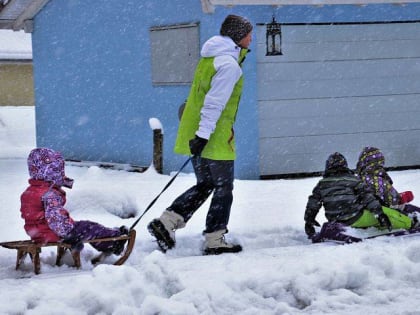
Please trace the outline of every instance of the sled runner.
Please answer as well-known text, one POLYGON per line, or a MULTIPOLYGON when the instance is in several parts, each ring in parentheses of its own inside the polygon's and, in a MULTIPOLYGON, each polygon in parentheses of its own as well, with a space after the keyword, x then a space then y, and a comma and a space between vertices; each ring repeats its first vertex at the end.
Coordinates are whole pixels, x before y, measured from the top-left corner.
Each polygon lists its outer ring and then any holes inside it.
MULTIPOLYGON (((24 240, 20 241, 1 242, 0 246, 10 249, 17 249, 16 270, 17 270, 24 260, 28 253, 33 263, 35 274, 39 274, 41 269, 40 260, 40 255, 42 247, 56 246, 57 250, 56 265, 61 266, 61 260, 67 250, 70 251, 73 259, 74 265, 77 269, 81 267, 80 252, 71 252, 71 245, 63 242, 57 242, 42 244, 36 243, 30 240, 24 240)), ((134 246, 136 235, 136 231, 132 228, 128 235, 120 235, 122 236, 94 239, 85 241, 82 243, 94 243, 110 241, 122 241, 127 240, 124 250, 120 258, 113 263, 115 265, 122 265, 129 257, 134 246)), ((107 254, 101 254, 92 259, 92 264, 100 263, 107 254)))
POLYGON ((408 230, 401 229, 392 231, 372 229, 371 230, 367 229, 352 228, 344 225, 340 223, 332 222, 327 222, 322 225, 320 232, 316 233, 311 239, 313 243, 331 242, 339 244, 349 244, 363 241, 380 237, 387 237, 392 236, 397 237, 420 236, 420 227, 416 227, 408 230), (375 232, 370 232, 373 230, 375 232))

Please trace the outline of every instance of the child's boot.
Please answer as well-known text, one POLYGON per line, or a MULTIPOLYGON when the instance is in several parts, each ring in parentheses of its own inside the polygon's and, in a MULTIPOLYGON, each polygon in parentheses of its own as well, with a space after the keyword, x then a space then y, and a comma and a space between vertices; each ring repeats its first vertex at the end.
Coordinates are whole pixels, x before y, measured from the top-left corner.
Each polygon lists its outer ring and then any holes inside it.
POLYGON ((159 219, 155 219, 148 224, 148 229, 152 236, 155 237, 161 250, 165 253, 168 249, 172 249, 175 245, 175 230, 185 227, 186 224, 182 216, 172 211, 165 210, 162 214, 159 219))
MULTIPOLYGON (((114 241, 114 243, 112 247, 112 253, 116 255, 121 255, 121 254, 123 251, 127 240, 123 240, 119 241, 114 241)), ((123 225, 119 228, 120 236, 127 235, 129 234, 129 228, 123 225)))
POLYGON ((412 226, 411 224, 410 230, 417 229, 420 227, 420 223, 418 219, 417 215, 413 215, 415 216, 411 217, 412 221, 412 226))
POLYGON ((227 232, 227 229, 221 230, 209 233, 204 233, 205 237, 205 244, 203 254, 206 255, 216 255, 224 253, 236 253, 242 251, 241 245, 237 244, 227 243, 224 236, 227 232))

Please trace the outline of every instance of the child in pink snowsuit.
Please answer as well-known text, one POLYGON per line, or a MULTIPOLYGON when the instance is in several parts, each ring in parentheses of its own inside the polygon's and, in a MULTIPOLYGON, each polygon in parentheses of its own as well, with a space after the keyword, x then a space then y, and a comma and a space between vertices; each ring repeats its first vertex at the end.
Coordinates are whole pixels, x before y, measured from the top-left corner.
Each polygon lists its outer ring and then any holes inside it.
MULTIPOLYGON (((60 153, 48 148, 36 148, 30 152, 27 160, 30 178, 29 181, 29 187, 21 194, 21 216, 25 221, 24 227, 26 232, 32 240, 38 243, 42 243, 64 241, 72 245, 72 250, 82 251, 83 247, 83 241, 93 239, 118 236, 128 234, 128 229, 124 226, 120 228, 108 228, 98 223, 85 220, 83 221, 76 221, 71 218, 68 211, 64 207, 66 200, 66 194, 62 187, 72 188, 73 180, 65 176, 65 172, 64 168, 65 164, 63 157, 60 153)), ((125 241, 90 243, 94 248, 105 253, 120 255, 124 247, 125 241)))

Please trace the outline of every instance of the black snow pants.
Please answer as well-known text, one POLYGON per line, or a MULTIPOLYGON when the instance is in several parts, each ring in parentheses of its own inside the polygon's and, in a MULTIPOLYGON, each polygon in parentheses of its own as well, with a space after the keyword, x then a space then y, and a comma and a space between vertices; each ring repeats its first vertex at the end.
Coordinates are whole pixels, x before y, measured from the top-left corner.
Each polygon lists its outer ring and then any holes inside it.
POLYGON ((234 160, 224 161, 207 159, 193 156, 192 163, 197 181, 196 185, 190 188, 174 200, 173 204, 166 210, 175 212, 183 217, 186 223, 201 205, 207 200, 212 192, 213 195, 206 219, 206 226, 205 233, 209 233, 227 228, 229 220, 231 207, 233 199, 234 164, 234 160))

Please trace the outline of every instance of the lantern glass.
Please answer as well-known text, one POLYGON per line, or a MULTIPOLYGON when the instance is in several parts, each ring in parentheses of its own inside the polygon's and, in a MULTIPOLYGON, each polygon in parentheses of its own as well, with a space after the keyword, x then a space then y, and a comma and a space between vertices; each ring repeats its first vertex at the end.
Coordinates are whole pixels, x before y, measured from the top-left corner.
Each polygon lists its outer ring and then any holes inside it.
POLYGON ((272 23, 267 24, 266 29, 266 55, 269 56, 278 55, 282 55, 281 46, 281 27, 280 23, 277 23, 274 17, 273 15, 272 23))

